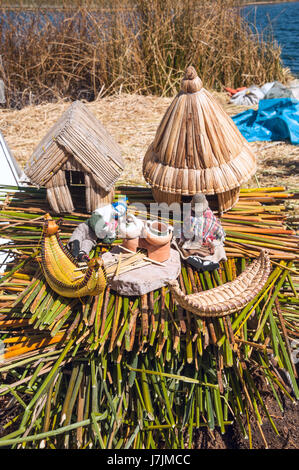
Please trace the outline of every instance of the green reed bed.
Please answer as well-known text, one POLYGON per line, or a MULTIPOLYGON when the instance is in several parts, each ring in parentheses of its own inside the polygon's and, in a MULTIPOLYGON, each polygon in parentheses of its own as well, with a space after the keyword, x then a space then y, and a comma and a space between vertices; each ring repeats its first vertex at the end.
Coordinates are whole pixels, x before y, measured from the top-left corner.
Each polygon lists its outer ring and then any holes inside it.
POLYGON ((113 2, 65 2, 62 8, 17 8, 12 10, 9 6, 3 6, 0 11, 0 42, 1 50, 0 77, 6 85, 7 107, 17 107, 62 99, 82 99, 93 100, 100 96, 121 91, 131 93, 154 94, 161 96, 171 96, 178 91, 180 78, 187 65, 193 64, 206 87, 220 90, 224 86, 248 86, 254 83, 258 85, 275 80, 283 81, 285 77, 280 58, 280 50, 271 38, 264 38, 254 32, 240 15, 232 0, 177 1, 171 0, 149 0, 119 1, 113 2))

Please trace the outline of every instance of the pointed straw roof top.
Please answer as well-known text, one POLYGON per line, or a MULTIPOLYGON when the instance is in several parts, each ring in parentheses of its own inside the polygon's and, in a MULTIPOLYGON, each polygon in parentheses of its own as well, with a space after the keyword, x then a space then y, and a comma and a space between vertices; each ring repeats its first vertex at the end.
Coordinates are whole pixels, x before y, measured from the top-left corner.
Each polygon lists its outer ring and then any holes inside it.
POLYGON ((59 171, 68 160, 72 156, 85 172, 91 174, 94 180, 100 187, 106 191, 110 191, 116 181, 124 169, 124 163, 119 145, 114 140, 101 123, 90 111, 88 107, 79 101, 75 101, 61 116, 44 137, 35 150, 25 168, 25 172, 34 184, 40 185, 46 185, 49 180, 59 171))
POLYGON ((169 193, 191 195, 198 193, 213 194, 221 193, 238 187, 256 172, 256 159, 247 142, 232 120, 209 92, 203 88, 201 80, 193 67, 189 66, 186 70, 181 85, 181 89, 168 108, 157 130, 155 138, 147 150, 143 163, 143 172, 145 179, 153 188, 169 193))

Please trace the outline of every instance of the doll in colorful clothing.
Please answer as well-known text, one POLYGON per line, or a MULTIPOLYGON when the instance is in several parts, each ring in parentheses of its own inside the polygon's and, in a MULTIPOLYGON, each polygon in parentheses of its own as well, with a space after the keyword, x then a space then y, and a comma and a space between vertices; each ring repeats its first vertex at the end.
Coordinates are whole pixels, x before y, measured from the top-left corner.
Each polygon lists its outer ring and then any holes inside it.
POLYGON ((183 229, 180 240, 177 242, 177 246, 183 259, 185 260, 196 269, 202 271, 210 271, 218 268, 220 260, 226 260, 226 256, 224 248, 225 233, 218 218, 213 213, 209 207, 206 197, 202 194, 196 194, 192 199, 190 209, 184 217, 183 224, 183 229))

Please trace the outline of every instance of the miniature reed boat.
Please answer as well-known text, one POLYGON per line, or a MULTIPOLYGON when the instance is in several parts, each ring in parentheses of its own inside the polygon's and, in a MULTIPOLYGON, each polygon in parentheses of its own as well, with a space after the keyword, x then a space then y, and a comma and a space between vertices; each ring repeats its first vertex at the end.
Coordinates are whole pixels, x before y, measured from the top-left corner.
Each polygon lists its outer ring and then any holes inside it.
POLYGON ((240 310, 250 302, 258 294, 265 284, 270 274, 270 258, 267 251, 263 250, 255 261, 248 267, 233 281, 209 290, 187 295, 184 294, 180 288, 177 280, 169 281, 168 285, 175 299, 180 306, 189 311, 201 317, 221 317, 240 310))
POLYGON ((139 219, 132 214, 129 214, 126 219, 127 220, 119 225, 119 236, 124 239, 122 245, 126 248, 134 252, 138 251, 139 237, 141 236, 143 229, 143 220, 139 219))
POLYGON ((81 271, 78 264, 64 245, 60 239, 58 231, 59 227, 49 214, 46 214, 41 246, 41 266, 47 282, 54 291, 60 295, 65 297, 74 298, 99 295, 103 292, 106 286, 106 276, 101 258, 92 259, 88 264, 86 269, 81 271))

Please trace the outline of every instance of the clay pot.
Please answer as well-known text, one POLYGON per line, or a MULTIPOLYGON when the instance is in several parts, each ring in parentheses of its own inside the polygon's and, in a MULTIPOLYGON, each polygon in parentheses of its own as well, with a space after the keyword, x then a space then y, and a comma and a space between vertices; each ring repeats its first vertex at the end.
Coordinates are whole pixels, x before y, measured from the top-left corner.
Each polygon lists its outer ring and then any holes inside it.
POLYGON ((139 246, 139 239, 138 237, 136 238, 128 239, 124 239, 121 245, 122 246, 136 253, 139 246))
POLYGON ((155 261, 157 261, 163 263, 163 262, 168 260, 170 256, 170 242, 167 243, 159 246, 150 244, 146 239, 140 237, 139 242, 139 248, 144 248, 147 252, 147 257, 155 261))
POLYGON ((168 260, 170 256, 170 242, 172 238, 172 234, 173 228, 160 221, 147 221, 145 224, 142 235, 144 237, 139 239, 139 247, 147 250, 148 256, 151 259, 159 262, 163 262, 168 260))

